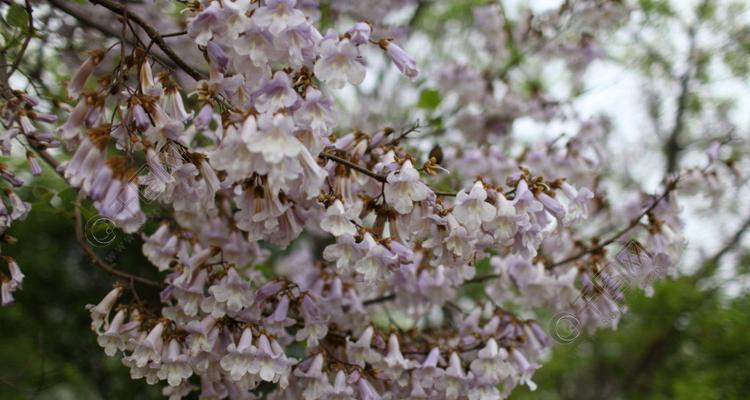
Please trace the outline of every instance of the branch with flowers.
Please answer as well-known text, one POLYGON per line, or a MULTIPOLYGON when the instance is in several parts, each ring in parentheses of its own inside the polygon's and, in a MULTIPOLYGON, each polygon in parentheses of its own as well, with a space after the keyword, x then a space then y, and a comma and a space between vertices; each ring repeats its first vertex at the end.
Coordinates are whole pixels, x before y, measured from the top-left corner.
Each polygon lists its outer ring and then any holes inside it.
MULTIPOLYGON (((608 247, 628 238, 646 251, 651 261, 636 271, 638 287, 649 291, 655 272, 675 274, 683 243, 679 199, 686 185, 712 181, 720 171, 734 170, 737 161, 721 157, 721 146, 708 149, 708 166, 682 169, 678 178, 665 179, 658 197, 630 189, 631 199, 607 194, 617 182, 605 145, 611 124, 604 118, 583 117, 574 107, 577 94, 555 99, 538 80, 515 81, 533 70, 526 60, 560 60, 575 86, 599 55, 592 34, 618 31, 617 24, 594 25, 583 36, 567 37, 564 27, 582 16, 593 21, 618 15, 625 24, 631 11, 621 4, 586 1, 565 5, 547 15, 528 14, 528 25, 511 19, 502 5, 479 5, 465 36, 435 31, 435 48, 462 40, 461 51, 435 53, 434 65, 421 66, 402 44, 410 37, 382 23, 394 8, 413 5, 409 26, 417 29, 441 10, 431 2, 331 2, 334 12, 319 9, 317 2, 288 0, 184 1, 165 12, 152 5, 96 0, 84 6, 49 0, 44 8, 25 1, 26 32, 10 68, 0 67, 3 92, 1 149, 8 155, 19 142, 26 150, 32 175, 43 173, 36 156, 51 166, 78 194, 74 210, 76 238, 94 266, 130 284, 133 302, 124 296, 126 285, 117 283, 98 304, 88 306, 96 339, 107 355, 120 358, 134 379, 165 384, 165 394, 178 399, 198 390, 205 397, 250 398, 264 390, 272 398, 335 399, 427 398, 450 399, 504 399, 519 385, 536 388, 532 378, 552 344, 539 309, 572 313, 577 298, 612 315, 602 319, 590 311, 580 318, 588 330, 617 325, 624 295, 602 265, 615 261, 608 247), (58 36, 53 24, 35 25, 35 17, 58 18, 60 13, 95 31, 101 46, 89 47, 63 88, 64 99, 38 98, 13 85, 39 29, 58 36), (86 241, 82 213, 84 202, 125 234, 142 236, 142 253, 160 276, 159 281, 141 277, 102 258, 86 241), (542 123, 559 122, 572 129, 549 140, 519 140, 512 135, 514 122, 524 119, 542 123), (417 124, 397 132, 390 128, 405 120, 426 120, 440 135, 410 136, 422 127, 417 124), (417 110, 405 109, 399 94, 420 86, 417 110), (134 285, 159 295, 159 304, 143 304, 134 285), (164 212, 158 227, 150 223, 145 210, 152 205, 164 212), (464 50, 479 60, 501 59, 502 64, 466 65, 464 50), (390 81, 399 82, 391 95, 383 95, 390 81), (467 46, 475 37, 501 39, 489 40, 467 46), (367 78, 374 75, 375 90, 367 89, 367 78)), ((31 207, 13 191, 25 184, 7 165, 0 165, 0 177, 10 186, 0 207, 3 245, 14 243, 6 229, 27 215, 31 207)), ((3 305, 10 304, 24 277, 13 259, 1 277, 3 305)))

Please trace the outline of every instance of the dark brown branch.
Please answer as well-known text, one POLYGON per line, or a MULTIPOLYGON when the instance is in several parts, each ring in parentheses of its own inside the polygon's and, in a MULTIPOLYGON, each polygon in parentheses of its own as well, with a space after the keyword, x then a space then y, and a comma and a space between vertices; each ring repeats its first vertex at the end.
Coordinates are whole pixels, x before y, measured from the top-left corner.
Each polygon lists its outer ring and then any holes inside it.
MULTIPOLYGON (((631 220, 629 224, 613 235, 608 239, 595 246, 586 249, 576 254, 552 264, 545 266, 548 270, 577 260, 589 254, 595 253, 600 251, 616 241, 639 224, 642 218, 652 211, 663 200, 668 197, 671 192, 675 189, 678 179, 674 179, 668 183, 664 192, 661 196, 654 200, 652 204, 636 217, 631 220)), ((465 281, 464 284, 470 284, 479 283, 500 277, 500 274, 488 274, 465 281)))
MULTIPOLYGON (((420 123, 418 120, 415 124, 408 128, 403 130, 397 137, 387 142, 384 146, 397 145, 411 133, 418 132, 421 127, 420 123)), ((367 149, 367 152, 377 147, 383 145, 371 145, 367 149)))
POLYGON ((393 300, 396 298, 396 294, 389 294, 381 297, 375 298, 368 300, 364 301, 363 304, 365 306, 373 305, 393 300))
MULTIPOLYGON (((348 160, 330 153, 326 152, 321 152, 318 157, 322 158, 327 159, 346 166, 357 171, 366 175, 382 183, 387 183, 387 177, 376 173, 366 168, 348 160)), ((456 192, 449 192, 437 191, 433 190, 434 193, 439 196, 450 197, 456 196, 456 192)))
POLYGON ((15 72, 20 66, 23 57, 34 34, 33 15, 32 16, 33 10, 29 0, 25 0, 25 4, 28 17, 28 30, 27 35, 11 67, 8 77, 12 76, 15 72))
POLYGON ((663 200, 668 197, 671 192, 675 189, 678 180, 674 179, 668 183, 664 193, 659 197, 648 207, 640 214, 636 217, 632 219, 628 225, 616 233, 608 239, 593 247, 589 248, 574 255, 547 266, 547 268, 553 268, 579 259, 589 254, 597 252, 602 250, 609 245, 616 241, 639 224, 642 218, 652 211, 663 200))
POLYGON ((30 140, 29 141, 29 146, 33 148, 36 153, 60 176, 64 181, 65 179, 63 173, 59 169, 60 162, 53 156, 47 152, 47 150, 37 145, 30 140))
POLYGON ((94 265, 106 272, 112 275, 127 279, 132 282, 137 282, 149 286, 157 288, 162 288, 162 284, 158 282, 124 272, 116 269, 101 259, 86 241, 84 235, 82 227, 81 204, 83 193, 79 191, 74 208, 76 238, 84 252, 90 257, 94 265))
POLYGON ((378 181, 383 183, 387 182, 387 177, 378 174, 366 168, 359 165, 348 160, 327 152, 321 152, 319 157, 333 161, 346 166, 357 171, 366 175, 378 181))
MULTIPOLYGON (((652 370, 655 365, 660 365, 664 358, 670 354, 668 348, 672 349, 677 348, 682 333, 678 328, 677 321, 685 315, 683 311, 675 313, 665 331, 651 342, 646 348, 639 360, 634 363, 624 382, 634 382, 640 387, 647 383, 636 380, 640 376, 648 376, 648 371, 652 370)), ((712 275, 716 271, 721 260, 740 243, 741 239, 750 228, 750 217, 748 217, 725 245, 710 258, 704 261, 699 271, 687 278, 692 286, 702 279, 712 275)), ((695 311, 708 302, 719 289, 719 286, 714 286, 703 293, 696 303, 684 308, 684 311, 695 311)))
POLYGON ((745 233, 750 230, 750 217, 748 217, 738 229, 728 242, 714 254, 711 258, 706 261, 699 271, 697 271, 694 275, 696 281, 712 275, 718 268, 720 261, 739 244, 745 233))
POLYGON ((683 149, 681 142, 681 134, 683 130, 685 115, 690 92, 690 85, 693 72, 693 66, 696 43, 696 28, 691 28, 689 33, 690 37, 690 46, 687 63, 687 69, 680 78, 680 91, 677 100, 677 108, 673 128, 664 146, 664 152, 666 156, 666 171, 667 175, 676 171, 680 155, 683 149))
POLYGON ((186 30, 182 30, 184 31, 175 32, 161 35, 162 38, 176 37, 177 36, 187 35, 188 32, 186 30))
POLYGON ((128 11, 126 6, 115 2, 111 0, 90 0, 90 2, 95 4, 100 5, 121 16, 126 17, 131 21, 140 26, 156 45, 181 69, 197 81, 205 78, 201 73, 189 65, 176 54, 172 48, 168 45, 155 27, 137 15, 128 11))
POLYGON ((435 191, 433 190, 434 194, 438 196, 449 197, 453 197, 457 196, 457 193, 453 192, 435 191))
MULTIPOLYGON (((121 40, 133 47, 139 46, 137 39, 129 37, 124 37, 121 32, 106 25, 100 23, 92 18, 87 14, 70 5, 66 0, 48 0, 49 4, 53 7, 71 16, 81 23, 81 25, 95 30, 106 36, 121 40)), ((174 69, 180 68, 171 59, 158 52, 153 52, 152 55, 162 63, 174 69)))

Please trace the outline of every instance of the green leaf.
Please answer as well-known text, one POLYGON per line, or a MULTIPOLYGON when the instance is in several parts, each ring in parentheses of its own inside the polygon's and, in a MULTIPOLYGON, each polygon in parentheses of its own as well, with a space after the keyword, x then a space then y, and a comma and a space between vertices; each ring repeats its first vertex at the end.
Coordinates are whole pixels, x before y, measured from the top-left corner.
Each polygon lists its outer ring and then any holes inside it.
POLYGON ((674 14, 672 9, 668 0, 640 0, 639 3, 641 8, 647 15, 652 13, 663 16, 670 16, 674 14))
POLYGON ((434 110, 441 103, 442 99, 440 92, 434 89, 426 89, 421 92, 418 103, 418 107, 423 109, 434 110))
POLYGON ((28 28, 29 16, 25 8, 17 4, 12 4, 9 9, 6 16, 6 20, 10 25, 18 28, 25 32, 28 28))

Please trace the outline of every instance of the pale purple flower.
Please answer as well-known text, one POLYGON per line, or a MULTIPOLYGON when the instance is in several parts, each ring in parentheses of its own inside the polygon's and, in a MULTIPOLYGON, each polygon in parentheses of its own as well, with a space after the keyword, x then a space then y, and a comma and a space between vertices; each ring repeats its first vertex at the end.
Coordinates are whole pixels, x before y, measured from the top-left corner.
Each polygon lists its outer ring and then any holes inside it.
POLYGON ((187 112, 185 108, 182 96, 179 90, 173 89, 171 90, 167 90, 164 98, 165 108, 168 115, 172 118, 181 122, 184 122, 191 118, 192 118, 193 112, 187 112))
POLYGON ((431 192, 429 188, 420 180, 419 173, 412 165, 411 161, 407 160, 398 171, 391 172, 388 176, 384 191, 386 197, 386 201, 398 212, 402 214, 407 214, 411 212, 413 208, 414 202, 424 201, 428 198, 431 192))
POLYGON ((143 236, 144 242, 142 247, 142 251, 149 261, 157 267, 160 272, 169 269, 171 261, 175 259, 178 249, 179 237, 171 233, 168 224, 161 224, 159 228, 150 236, 143 236))
POLYGON ((566 211, 563 205, 558 201, 554 198, 543 192, 539 192, 536 197, 542 204, 547 211, 551 213, 554 217, 560 221, 564 219, 566 215, 566 211))
POLYGON ((364 377, 360 377, 360 378, 357 382, 357 386, 360 398, 360 399, 365 400, 380 400, 383 398, 368 381, 364 377))
POLYGON ((172 295, 177 300, 178 304, 187 317, 197 316, 200 305, 204 298, 205 283, 207 278, 207 274, 206 270, 202 269, 195 274, 191 271, 187 271, 175 282, 175 286, 172 295))
POLYGON ((344 235, 353 236, 357 234, 357 229, 355 225, 352 221, 356 221, 360 218, 356 217, 359 211, 350 207, 349 210, 345 209, 341 201, 337 199, 326 210, 325 216, 320 224, 320 228, 336 237, 344 235))
POLYGON ((445 371, 437 365, 440 360, 440 350, 437 348, 433 348, 422 363, 415 368, 412 372, 412 376, 413 380, 419 382, 420 386, 426 389, 431 389, 438 380, 442 379, 445 371))
POLYGON ((400 47, 389 40, 385 45, 386 53, 400 71, 406 76, 411 79, 415 79, 418 75, 419 71, 416 65, 416 61, 400 47))
POLYGON ((261 132, 260 136, 255 142, 251 149, 252 152, 262 154, 263 158, 267 163, 274 164, 280 163, 285 159, 295 157, 304 151, 304 147, 300 141, 294 136, 294 122, 290 117, 278 114, 272 117, 265 113, 258 122, 258 126, 261 132))
POLYGON ((87 305, 86 309, 91 313, 92 323, 91 327, 94 332, 99 332, 110 312, 121 295, 123 290, 122 286, 116 286, 96 305, 87 305))
POLYGON ((213 66, 215 66, 220 73, 225 73, 229 62, 229 60, 226 54, 220 45, 213 41, 209 41, 206 47, 206 52, 210 61, 213 66))
POLYGON ((468 381, 472 379, 473 376, 471 372, 467 375, 464 371, 461 360, 457 353, 453 352, 449 358, 448 367, 445 371, 445 378, 440 384, 441 388, 445 391, 446 398, 453 400, 458 398, 464 391, 468 381))
POLYGON ((531 377, 537 368, 537 365, 532 365, 520 351, 514 348, 515 349, 511 349, 511 356, 518 366, 520 374, 520 382, 528 386, 528 388, 532 391, 536 390, 537 386, 531 379, 531 377))
POLYGON ((386 356, 382 360, 385 366, 383 369, 383 373, 391 379, 397 380, 403 374, 408 370, 414 367, 416 363, 410 360, 407 360, 400 351, 400 345, 397 337, 395 334, 391 334, 388 341, 386 356))
POLYGON ((525 180, 521 179, 518 183, 515 193, 515 196, 513 202, 519 214, 524 213, 535 213, 543 210, 543 205, 534 197, 533 193, 529 190, 527 182, 525 180))
POLYGON ((11 279, 11 285, 15 288, 21 288, 25 276, 20 269, 20 268, 16 262, 12 257, 8 256, 3 257, 7 264, 11 279))
POLYGON ((277 37, 274 43, 277 49, 284 49, 283 53, 286 57, 287 63, 294 68, 298 68, 312 63, 318 54, 315 50, 315 45, 323 39, 319 31, 309 23, 304 23, 283 31, 281 36, 277 37))
POLYGON ((333 388, 331 388, 328 394, 328 399, 333 400, 352 400, 354 393, 354 389, 348 384, 346 374, 343 370, 339 370, 336 374, 334 383, 333 388))
MULTIPOLYGON (((234 268, 229 268, 225 277, 219 282, 209 288, 209 292, 217 303, 222 304, 224 309, 231 315, 234 315, 244 308, 250 307, 253 303, 253 299, 250 290, 250 285, 238 273, 234 268)), ((224 315, 216 315, 219 317, 224 315)))
POLYGON ((487 193, 482 183, 477 180, 469 192, 463 191, 458 192, 456 199, 456 204, 453 210, 453 214, 458 222, 462 224, 469 231, 475 231, 479 229, 482 223, 490 221, 493 219, 496 213, 496 208, 487 202, 487 193))
POLYGON ((5 278, 6 279, 2 279, 2 283, 0 285, 0 301, 2 306, 6 306, 14 302, 14 299, 12 293, 16 290, 12 283, 9 279, 5 278))
POLYGON ((136 128, 142 131, 146 130, 152 125, 149 117, 143 107, 139 104, 134 104, 131 110, 132 116, 135 123, 136 128))
POLYGON ((156 375, 162 380, 166 380, 170 386, 178 386, 192 375, 193 371, 189 364, 190 359, 187 355, 182 353, 182 348, 177 340, 171 339, 161 358, 160 368, 156 375))
POLYGON ((269 56, 273 56, 278 50, 274 47, 273 42, 274 36, 270 34, 267 30, 261 28, 253 23, 244 33, 242 37, 234 43, 234 50, 240 55, 247 55, 253 64, 257 66, 268 63, 269 56))
POLYGON ((253 339, 252 331, 248 328, 244 328, 240 339, 237 344, 231 343, 226 347, 227 354, 222 357, 220 363, 222 368, 230 374, 232 380, 239 381, 250 371, 250 366, 254 359, 255 348, 252 343, 253 339))
POLYGON ((289 314, 290 300, 288 296, 281 296, 272 314, 264 320, 264 325, 269 332, 281 335, 285 333, 285 328, 291 326, 295 323, 294 319, 290 318, 289 314))
POLYGON ((321 51, 321 56, 316 63, 314 69, 315 75, 334 89, 340 89, 344 87, 347 82, 353 85, 358 85, 363 82, 366 74, 366 69, 358 59, 358 53, 354 44, 347 39, 339 40, 336 38, 326 38, 320 43, 321 51))
POLYGON ((389 267, 397 260, 397 256, 384 246, 376 242, 370 233, 365 233, 363 241, 359 245, 364 256, 355 263, 354 268, 358 273, 362 274, 365 284, 372 284, 382 279, 387 273, 389 267))
POLYGON ((29 163, 30 169, 30 170, 33 176, 40 176, 42 173, 42 168, 38 160, 35 155, 31 152, 27 152, 27 159, 29 163))
POLYGON ((270 339, 265 335, 261 335, 258 340, 256 349, 253 360, 248 367, 248 371, 259 376, 263 381, 272 382, 278 382, 282 387, 286 387, 286 381, 291 371, 291 367, 293 360, 287 358, 278 342, 274 339, 270 339))
POLYGON ((290 108, 296 104, 300 98, 292 86, 290 77, 282 71, 278 71, 274 75, 272 79, 265 82, 261 88, 256 94, 256 108, 261 112, 274 112, 281 109, 290 108))
POLYGON ((325 260, 334 262, 338 270, 350 270, 358 258, 362 255, 362 251, 357 247, 353 236, 348 236, 344 235, 338 237, 336 243, 329 245, 324 249, 323 256, 325 260))
POLYGON ((267 0, 265 6, 258 8, 254 14, 252 19, 258 26, 266 28, 274 35, 279 35, 283 30, 303 24, 306 20, 303 12, 295 8, 296 4, 296 0, 267 0))
POLYGON ((86 117, 91 108, 91 105, 87 96, 82 96, 78 101, 66 120, 57 130, 62 139, 71 139, 77 136, 84 125, 86 117))
POLYGON ((66 88, 67 90, 68 97, 75 98, 80 95, 85 83, 96 67, 102 60, 105 53, 100 50, 96 50, 90 55, 79 68, 69 82, 66 88))
POLYGON ((475 360, 470 363, 471 370, 476 377, 480 380, 491 385, 496 386, 513 373, 513 369, 510 363, 506 361, 508 357, 507 351, 503 348, 499 348, 497 343, 494 338, 490 338, 485 347, 479 351, 475 360))
POLYGON ((353 25, 347 32, 352 43, 357 46, 363 45, 369 42, 372 29, 370 25, 364 22, 358 22, 353 25))
POLYGON ((197 125, 203 127, 207 127, 214 117, 213 107, 209 103, 205 103, 200 110, 195 121, 197 125))
POLYGON ((329 130, 335 126, 336 120, 336 113, 334 112, 331 99, 312 87, 308 87, 303 101, 299 109, 294 115, 295 122, 299 125, 309 127, 315 134, 320 135, 327 134, 329 130))
POLYGON ((136 366, 140 368, 144 367, 151 361, 159 362, 161 359, 161 354, 163 346, 163 340, 162 336, 165 327, 164 322, 160 322, 155 325, 147 335, 145 333, 136 341, 134 350, 130 357, 136 366))
POLYGON ((24 220, 28 214, 31 210, 31 204, 21 199, 16 193, 9 189, 4 189, 5 193, 8 197, 10 201, 12 209, 10 216, 12 220, 24 220))
POLYGON ((195 16, 188 19, 188 27, 187 31, 189 36, 199 45, 206 46, 209 41, 216 33, 220 33, 226 29, 226 23, 225 19, 227 11, 217 2, 212 2, 210 5, 195 16))
POLYGON ((318 354, 310 360, 303 362, 294 369, 294 376, 303 382, 304 388, 303 395, 306 400, 310 400, 322 398, 327 394, 331 392, 333 388, 329 382, 327 374, 323 370, 325 360, 322 354, 318 354))
POLYGON ((564 181, 561 188, 568 200, 568 212, 572 221, 578 220, 587 216, 589 211, 589 206, 594 195, 588 188, 583 187, 577 190, 571 185, 564 181))
POLYGON ((126 346, 126 336, 121 331, 122 326, 126 316, 126 310, 119 310, 113 318, 106 330, 98 335, 97 339, 97 343, 103 348, 106 355, 112 356, 119 350, 124 350, 126 346))
POLYGON ((302 303, 301 311, 304 321, 304 327, 297 332, 295 339, 298 341, 306 340, 309 347, 313 347, 317 346, 320 339, 324 338, 328 332, 327 318, 325 318, 318 305, 309 294, 304 296, 302 303))
POLYGON ((521 218, 517 214, 516 208, 514 206, 512 201, 506 199, 503 194, 498 193, 495 198, 495 205, 497 212, 496 217, 492 220, 485 224, 485 226, 490 233, 492 233, 494 239, 499 242, 503 242, 507 241, 513 237, 518 229, 518 222, 521 218))
POLYGON ((190 356, 196 356, 203 352, 211 352, 216 344, 219 334, 219 329, 216 325, 217 319, 209 315, 199 321, 195 320, 189 322, 185 330, 190 333, 185 340, 188 347, 190 356))

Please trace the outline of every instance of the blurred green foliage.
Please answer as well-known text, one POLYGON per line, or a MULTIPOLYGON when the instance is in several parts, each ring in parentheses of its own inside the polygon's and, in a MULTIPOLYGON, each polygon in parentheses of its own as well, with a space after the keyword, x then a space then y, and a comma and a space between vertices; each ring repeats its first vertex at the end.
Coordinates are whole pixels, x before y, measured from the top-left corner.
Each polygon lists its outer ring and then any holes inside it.
POLYGON ((535 393, 521 387, 510 398, 514 400, 537 399, 651 399, 655 400, 678 399, 747 399, 750 392, 750 355, 747 351, 750 346, 750 297, 746 294, 728 297, 719 289, 696 285, 693 277, 682 277, 678 279, 659 282, 652 298, 641 295, 631 296, 628 300, 630 310, 624 317, 617 331, 603 330, 591 337, 582 336, 570 345, 557 345, 550 360, 534 375, 539 388, 535 393))
MULTIPOLYGON (((3 245, 1 254, 15 257, 26 277, 23 289, 15 293, 16 303, 0 309, 0 399, 67 399, 160 398, 158 388, 131 381, 127 370, 118 359, 106 357, 96 342, 96 337, 90 330, 90 317, 84 305, 99 302, 114 281, 111 276, 92 266, 79 247, 75 235, 71 209, 52 206, 64 204, 71 193, 53 193, 54 184, 43 191, 38 184, 32 184, 23 195, 26 199, 36 198, 33 211, 26 220, 13 224, 10 234, 19 240, 16 245, 3 245), (60 202, 50 201, 55 197, 61 198, 60 202)), ((154 273, 139 251, 141 241, 136 237, 126 237, 120 232, 112 244, 99 249, 100 254, 113 260, 121 268, 147 276, 154 273)), ((142 301, 156 301, 156 294, 140 289, 142 301)), ((43 179, 56 179, 49 173, 43 179)))

